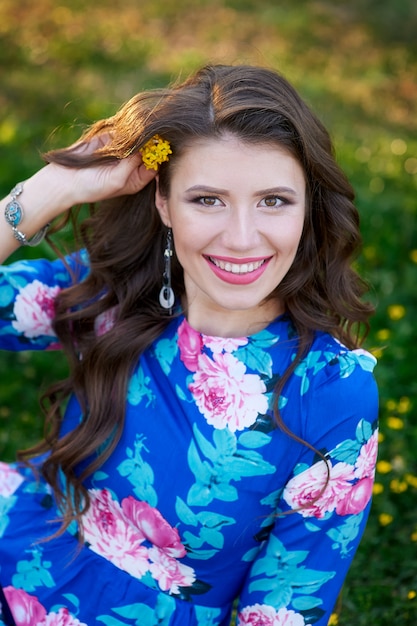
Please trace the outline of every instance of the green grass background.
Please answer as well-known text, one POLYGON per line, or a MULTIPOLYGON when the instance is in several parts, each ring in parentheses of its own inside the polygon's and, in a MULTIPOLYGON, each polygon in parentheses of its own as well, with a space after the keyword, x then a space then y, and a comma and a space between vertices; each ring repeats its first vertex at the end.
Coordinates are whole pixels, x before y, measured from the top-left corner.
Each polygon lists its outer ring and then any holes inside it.
MULTIPOLYGON (((316 111, 333 135, 338 159, 355 186, 365 244, 358 266, 372 285, 371 298, 378 305, 367 347, 380 358, 376 373, 381 389, 381 442, 375 498, 368 528, 347 580, 333 623, 342 626, 374 626, 413 625, 417 623, 417 431, 416 419, 417 303, 417 3, 413 0, 145 0, 19 0, 0 0, 0 193, 4 196, 15 183, 29 176, 42 164, 38 152, 73 141, 89 122, 112 113, 137 91, 162 85, 208 62, 233 63, 242 62, 272 66, 284 73, 316 111)), ((37 440, 42 431, 38 399, 39 392, 52 378, 65 374, 65 365, 60 354, 3 354, 0 363, 0 458, 13 459, 16 450, 37 440)), ((47 247, 42 246, 29 254, 49 254, 47 247)))

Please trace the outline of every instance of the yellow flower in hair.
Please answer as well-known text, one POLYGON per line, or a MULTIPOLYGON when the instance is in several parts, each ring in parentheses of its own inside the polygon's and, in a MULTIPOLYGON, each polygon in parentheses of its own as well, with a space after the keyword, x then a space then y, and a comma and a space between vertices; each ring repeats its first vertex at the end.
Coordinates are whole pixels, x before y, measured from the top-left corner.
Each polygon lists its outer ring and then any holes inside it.
POLYGON ((170 143, 158 135, 153 136, 140 150, 142 156, 142 160, 146 168, 156 170, 161 163, 169 160, 169 155, 172 154, 170 143))

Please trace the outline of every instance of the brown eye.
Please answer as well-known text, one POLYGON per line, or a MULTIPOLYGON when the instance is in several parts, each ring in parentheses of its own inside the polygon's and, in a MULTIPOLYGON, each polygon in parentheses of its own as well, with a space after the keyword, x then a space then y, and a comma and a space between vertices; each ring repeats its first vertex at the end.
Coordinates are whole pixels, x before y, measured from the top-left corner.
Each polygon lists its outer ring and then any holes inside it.
POLYGON ((285 200, 282 198, 278 196, 272 195, 274 196, 268 196, 263 199, 259 205, 267 207, 272 208, 278 208, 285 204, 285 200))
POLYGON ((277 202, 277 198, 275 197, 267 197, 269 198, 265 198, 265 202, 266 206, 270 206, 271 207, 276 206, 277 202))
POLYGON ((215 206, 217 198, 210 196, 200 197, 200 202, 205 206, 215 206))

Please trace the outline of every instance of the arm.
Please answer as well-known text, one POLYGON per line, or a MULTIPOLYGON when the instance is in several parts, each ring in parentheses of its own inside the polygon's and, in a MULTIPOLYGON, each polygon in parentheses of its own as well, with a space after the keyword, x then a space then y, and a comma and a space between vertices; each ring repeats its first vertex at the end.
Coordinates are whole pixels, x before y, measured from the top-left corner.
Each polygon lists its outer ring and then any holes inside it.
POLYGON ((367 362, 363 360, 351 370, 329 363, 311 383, 309 404, 305 419, 305 438, 326 456, 330 473, 329 481, 323 493, 327 478, 326 463, 307 449, 294 470, 293 475, 277 498, 275 524, 268 539, 262 546, 254 561, 240 596, 238 626, 254 626, 261 623, 269 626, 326 626, 364 530, 369 511, 376 458, 377 440, 376 422, 378 409, 376 386, 367 362))
MULTIPOLYGON (((16 228, 29 240, 48 223, 74 205, 95 202, 105 199, 138 192, 150 182, 157 172, 145 169, 139 154, 110 163, 85 167, 64 167, 51 162, 24 183, 23 192, 18 195, 17 200, 24 214, 16 228)), ((57 346, 52 327, 54 299, 59 291, 73 283, 70 274, 62 261, 50 262, 40 260, 13 264, 0 269, 0 348, 16 350, 50 348, 57 346)), ((4 260, 20 245, 5 218, 5 209, 11 200, 10 196, 0 201, 0 221, 4 222, 0 230, 0 260, 4 260)), ((84 158, 103 145, 103 138, 96 137, 88 143, 82 143, 75 147, 75 152, 84 158)), ((79 260, 75 257, 68 262, 74 266, 80 266, 79 260)), ((86 271, 81 267, 81 273, 86 271)))
MULTIPOLYGON (((141 157, 139 153, 110 164, 79 168, 64 167, 53 163, 48 164, 25 182, 22 194, 18 196, 18 201, 23 208, 23 216, 18 228, 28 240, 47 224, 73 206, 86 203, 91 203, 114 197, 136 193, 145 187, 156 175, 155 171, 146 169, 142 162, 141 157)), ((5 220, 4 212, 12 197, 9 196, 0 201, 0 219, 3 223, 0 229, 0 262, 4 262, 20 245, 13 235, 12 228, 5 220)), ((96 138, 87 144, 82 142, 77 149, 81 154, 92 153, 103 144, 102 139, 96 138)))

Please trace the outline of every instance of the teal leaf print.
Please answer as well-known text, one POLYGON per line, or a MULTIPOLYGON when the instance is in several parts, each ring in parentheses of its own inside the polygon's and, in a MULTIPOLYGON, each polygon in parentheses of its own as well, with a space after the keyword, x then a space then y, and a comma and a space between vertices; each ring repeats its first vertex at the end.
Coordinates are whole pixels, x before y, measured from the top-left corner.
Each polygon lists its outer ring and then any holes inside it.
POLYGON ((14 299, 14 293, 15 293, 13 289, 10 285, 6 285, 1 287, 0 292, 0 307, 3 308, 9 306, 14 299))
POLYGON ((195 607, 196 618, 197 617, 198 626, 218 626, 221 614, 221 610, 217 608, 206 607, 197 605, 195 607))
POLYGON ((14 587, 21 588, 28 592, 32 592, 36 590, 37 587, 43 587, 52 588, 55 584, 55 583, 48 569, 50 569, 52 564, 48 561, 42 561, 42 548, 37 548, 32 551, 33 560, 22 560, 17 562, 16 569, 16 573, 12 578, 12 584, 14 587))
POLYGON ((364 444, 371 438, 373 433, 373 429, 371 424, 365 420, 361 420, 358 425, 356 431, 356 435, 357 439, 360 444, 364 444))
POLYGON ((326 534, 333 540, 332 548, 340 550, 341 556, 346 558, 349 554, 349 550, 348 546, 358 535, 363 515, 363 511, 361 513, 347 517, 343 524, 337 527, 330 529, 326 534))
POLYGON ((183 502, 181 498, 177 497, 176 504, 176 512, 181 521, 188 525, 198 528, 198 535, 187 530, 181 533, 187 548, 190 558, 203 559, 211 558, 224 546, 224 538, 222 532, 223 526, 234 524, 235 520, 229 517, 209 511, 204 511, 196 514, 183 502), (205 544, 210 546, 215 549, 200 548, 205 544))
POLYGON ((175 388, 176 394, 179 399, 183 401, 189 401, 185 393, 181 387, 177 384, 176 384, 175 388))
POLYGON ((107 626, 124 626, 127 624, 134 626, 168 626, 172 615, 175 610, 175 600, 171 597, 165 594, 159 594, 156 602, 155 609, 142 603, 136 603, 122 607, 113 608, 112 611, 128 621, 122 621, 111 616, 102 615, 97 617, 97 620, 101 621, 107 626))
POLYGON ((214 498, 226 501, 235 501, 238 497, 238 492, 234 486, 230 485, 230 481, 239 481, 245 477, 269 474, 275 471, 274 466, 264 460, 260 454, 251 450, 238 449, 236 435, 227 429, 215 430, 213 434, 213 443, 207 440, 194 424, 193 429, 196 441, 204 458, 202 459, 194 441, 190 444, 188 452, 188 464, 196 479, 196 483, 192 485, 188 493, 187 502, 188 506, 207 506, 214 498))
POLYGON ((241 434, 238 438, 238 443, 243 446, 247 448, 259 448, 264 446, 270 443, 271 439, 267 434, 257 431, 248 431, 241 434))
POLYGON ((198 520, 197 515, 193 513, 193 512, 180 497, 177 496, 176 503, 176 513, 178 517, 181 521, 187 525, 192 526, 198 526, 198 520))
POLYGON ((269 379, 272 375, 272 358, 270 354, 261 350, 257 346, 252 343, 248 343, 245 347, 240 347, 236 355, 236 357, 246 365, 248 369, 256 372, 260 375, 266 375, 269 379))
POLYGON ((100 471, 97 471, 93 474, 92 479, 93 483, 95 483, 97 481, 105 480, 108 478, 108 474, 104 472, 99 470, 100 471))
POLYGON ((17 498, 16 496, 10 496, 8 497, 0 496, 0 538, 2 537, 9 523, 10 519, 7 514, 13 507, 16 502, 17 498))
POLYGON ((303 395, 308 391, 310 383, 309 379, 307 375, 310 369, 314 376, 327 365, 329 357, 333 356, 326 353, 327 352, 315 351, 310 351, 306 358, 302 360, 295 370, 294 373, 302 378, 300 394, 303 395), (327 357, 326 360, 320 361, 322 356, 327 357))
POLYGON ((143 435, 137 434, 133 450, 127 447, 126 451, 127 459, 121 462, 117 468, 120 474, 127 479, 134 488, 133 490, 138 499, 144 500, 151 506, 155 507, 157 504, 157 495, 155 489, 153 488, 154 474, 150 465, 143 460, 142 455, 142 450, 148 451, 144 443, 144 439, 143 435))
POLYGON ((134 374, 133 374, 129 383, 127 398, 129 403, 135 406, 141 402, 143 398, 147 398, 146 407, 155 402, 155 396, 153 392, 149 387, 150 377, 144 375, 143 369, 140 365, 134 374))
MULTIPOLYGON (((249 586, 249 591, 258 591, 267 592, 264 601, 278 607, 285 606, 293 601, 293 595, 311 596, 319 590, 323 584, 335 576, 335 572, 320 571, 306 568, 303 564, 309 553, 305 551, 298 551, 288 552, 280 540, 271 535, 266 551, 266 555, 255 562, 251 574, 252 578, 259 576, 261 577, 252 581, 249 586), (279 579, 279 585, 276 584, 277 574, 279 579)), ((310 608, 314 608, 316 600, 313 598, 310 608)))
POLYGON ((269 506, 275 509, 282 494, 283 489, 282 488, 278 490, 276 490, 266 496, 261 500, 261 504, 268 506, 269 506))
POLYGON ((63 598, 64 596, 75 608, 78 612, 79 606, 79 600, 75 595, 70 593, 65 593, 67 594, 63 594, 63 598))
POLYGON ((340 373, 341 378, 347 378, 352 374, 358 365, 364 371, 372 372, 376 363, 376 359, 371 354, 361 350, 354 350, 356 351, 346 352, 339 355, 340 373))
POLYGON ((332 456, 335 460, 343 462, 354 465, 360 451, 361 445, 358 441, 349 439, 336 446, 336 447, 332 452, 332 456))
POLYGON ((176 336, 171 339, 165 338, 158 341, 155 346, 154 353, 165 375, 169 375, 171 370, 171 366, 176 355, 178 351, 177 337, 176 336))
POLYGON ((256 558, 258 554, 259 550, 258 546, 249 550, 243 555, 242 560, 246 562, 253 562, 256 558))
MULTIPOLYGON (((80 602, 78 598, 73 594, 69 593, 65 594, 62 594, 65 599, 74 606, 74 610, 70 611, 74 614, 78 614, 79 610, 80 602)), ((59 611, 63 606, 62 604, 56 604, 49 609, 49 612, 53 612, 58 613, 59 611)))
POLYGON ((294 609, 298 611, 305 611, 322 605, 322 600, 319 598, 315 598, 308 596, 301 596, 301 597, 294 599, 292 603, 294 609))
POLYGON ((264 329, 251 337, 251 338, 248 340, 259 348, 269 348, 274 345, 279 341, 279 335, 272 333, 266 329, 264 329))

